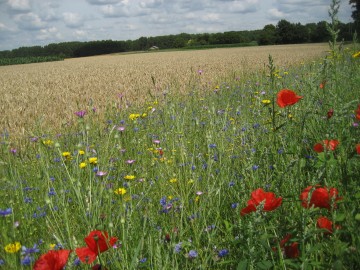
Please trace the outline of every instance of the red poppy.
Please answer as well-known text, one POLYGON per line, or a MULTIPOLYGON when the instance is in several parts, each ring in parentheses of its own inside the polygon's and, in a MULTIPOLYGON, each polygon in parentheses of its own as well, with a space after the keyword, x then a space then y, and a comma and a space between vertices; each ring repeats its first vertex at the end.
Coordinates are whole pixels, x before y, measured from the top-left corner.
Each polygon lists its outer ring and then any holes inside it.
POLYGON ((356 115, 356 119, 360 120, 360 104, 359 104, 357 109, 355 111, 356 115))
POLYGON ((279 107, 283 108, 294 104, 298 102, 302 97, 303 96, 298 96, 294 91, 287 89, 282 89, 284 90, 280 90, 277 95, 277 103, 279 107))
POLYGON ((263 189, 259 188, 251 193, 251 198, 247 203, 247 207, 243 208, 241 211, 241 215, 243 216, 251 212, 253 212, 257 210, 257 206, 261 204, 263 204, 263 206, 262 210, 265 211, 271 211, 277 208, 281 205, 282 201, 282 197, 276 198, 275 194, 271 192, 265 192, 263 189))
POLYGON ((46 253, 47 254, 42 254, 38 260, 35 263, 33 267, 34 270, 62 270, 65 266, 67 262, 71 250, 51 250, 46 253))
POLYGON ((329 119, 333 116, 334 112, 333 108, 332 110, 331 108, 327 113, 327 119, 329 119))
POLYGON ((317 227, 321 229, 324 229, 328 231, 327 233, 331 233, 333 232, 332 225, 333 224, 332 221, 331 221, 326 217, 319 217, 317 221, 317 227))
POLYGON ((325 140, 323 141, 327 149, 333 151, 336 149, 339 144, 339 141, 337 140, 325 140))
POLYGON ((322 84, 321 82, 319 86, 321 88, 319 89, 324 89, 325 86, 327 81, 325 79, 323 82, 322 80, 322 84))
MULTIPOLYGON (((284 256, 287 258, 295 258, 299 257, 300 253, 298 247, 298 242, 293 242, 290 244, 288 244, 288 242, 291 238, 292 235, 291 234, 287 234, 280 242, 280 247, 283 252, 284 256)), ((276 251, 276 248, 273 248, 274 251, 276 251)))
POLYGON ((324 151, 324 149, 323 144, 319 143, 318 143, 314 145, 313 150, 318 153, 320 153, 324 151))
POLYGON ((82 262, 90 264, 95 260, 99 253, 101 253, 107 250, 116 243, 117 239, 116 237, 112 237, 109 239, 108 233, 105 231, 94 230, 96 231, 89 232, 91 233, 84 239, 86 243, 87 247, 78 248, 76 249, 76 253, 79 258, 82 262))
POLYGON ((320 153, 324 151, 324 145, 327 150, 334 151, 340 143, 338 140, 323 140, 323 142, 322 143, 318 143, 314 145, 313 150, 316 152, 320 153))
POLYGON ((357 145, 355 146, 357 154, 360 155, 360 142, 359 144, 355 144, 357 145))
POLYGON ((302 205, 304 208, 308 208, 312 207, 312 206, 321 208, 325 208, 329 210, 331 209, 331 205, 332 201, 333 203, 332 207, 336 207, 336 201, 341 200, 342 198, 338 196, 338 190, 335 188, 320 187, 308 186, 308 187, 304 189, 300 195, 300 200, 302 201, 302 205), (311 197, 309 200, 309 194, 311 191, 311 197))

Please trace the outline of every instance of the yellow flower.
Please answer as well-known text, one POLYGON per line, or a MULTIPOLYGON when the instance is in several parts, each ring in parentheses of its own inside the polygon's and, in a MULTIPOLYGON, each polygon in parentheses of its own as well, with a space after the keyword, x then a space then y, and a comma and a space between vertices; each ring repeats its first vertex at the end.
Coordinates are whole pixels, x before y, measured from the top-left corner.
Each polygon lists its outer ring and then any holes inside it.
POLYGON ((194 182, 193 178, 192 180, 191 178, 190 181, 189 179, 187 183, 189 184, 193 184, 194 182))
POLYGON ((53 141, 49 139, 49 140, 42 141, 43 144, 49 146, 53 145, 54 142, 53 141))
POLYGON ((84 162, 81 162, 79 165, 80 168, 84 168, 88 165, 84 162))
POLYGON ((94 165, 97 164, 97 160, 98 162, 97 157, 90 157, 89 159, 89 163, 94 165))
POLYGON ((173 198, 172 194, 171 196, 170 194, 167 198, 169 199, 167 200, 172 200, 173 198))
POLYGON ((52 250, 55 248, 56 244, 49 244, 49 248, 52 250))
POLYGON ((135 120, 140 117, 140 114, 130 114, 129 117, 130 120, 135 120))
POLYGON ((196 196, 195 198, 195 202, 198 202, 200 200, 200 196, 196 196))
POLYGON ((353 58, 357 58, 360 57, 360 51, 352 55, 353 58))
POLYGON ((114 189, 114 193, 119 195, 123 195, 127 193, 126 189, 124 188, 119 188, 115 190, 114 189))
POLYGON ((265 99, 261 101, 263 104, 270 104, 271 102, 271 100, 267 100, 265 99))
POLYGON ((126 175, 124 178, 124 179, 129 180, 134 180, 135 178, 135 176, 133 175, 126 175))
POLYGON ((21 246, 20 242, 15 242, 10 244, 9 244, 4 247, 6 248, 4 248, 7 253, 15 253, 19 251, 21 247, 21 246))
POLYGON ((78 153, 80 155, 84 155, 85 153, 85 151, 83 150, 79 150, 78 153))
POLYGON ((177 183, 177 179, 175 178, 173 178, 168 181, 171 183, 177 183))
POLYGON ((146 118, 147 116, 146 112, 145 114, 144 112, 141 116, 142 118, 146 118))
POLYGON ((69 152, 64 152, 63 151, 62 156, 67 159, 71 159, 71 153, 69 152))

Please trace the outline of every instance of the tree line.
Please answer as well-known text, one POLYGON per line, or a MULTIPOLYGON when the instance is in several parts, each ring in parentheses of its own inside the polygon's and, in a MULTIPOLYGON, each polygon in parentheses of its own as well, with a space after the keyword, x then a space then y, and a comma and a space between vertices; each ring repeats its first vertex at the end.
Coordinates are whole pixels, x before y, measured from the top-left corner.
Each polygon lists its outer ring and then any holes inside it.
MULTIPOLYGON (((292 23, 286 20, 281 20, 275 25, 271 24, 267 25, 261 30, 235 31, 231 31, 219 33, 213 33, 191 34, 183 33, 175 35, 169 35, 150 37, 141 37, 135 40, 118 41, 110 40, 105 40, 82 42, 68 42, 54 43, 43 46, 38 46, 22 47, 12 50, 0 51, 0 58, 40 57, 56 56, 62 59, 66 58, 79 57, 123 52, 140 51, 148 50, 152 47, 163 49, 196 48, 214 46, 212 47, 234 44, 240 46, 248 44, 259 45, 293 44, 327 42, 331 39, 328 29, 328 23, 324 21, 302 25, 301 23, 292 23)), ((358 25, 356 22, 344 23, 339 22, 338 27, 339 33, 338 40, 351 41, 358 25)))

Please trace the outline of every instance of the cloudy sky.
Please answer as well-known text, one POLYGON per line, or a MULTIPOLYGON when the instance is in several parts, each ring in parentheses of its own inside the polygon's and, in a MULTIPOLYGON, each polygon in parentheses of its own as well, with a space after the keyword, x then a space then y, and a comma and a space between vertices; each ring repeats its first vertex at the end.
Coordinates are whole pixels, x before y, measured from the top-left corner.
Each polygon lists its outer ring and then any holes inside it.
MULTIPOLYGON (((119 40, 136 39, 142 36, 154 36, 183 33, 205 33, 222 32, 236 30, 250 30, 261 29, 267 24, 275 24, 282 18, 294 23, 302 23, 317 22, 328 19, 328 11, 331 0, 0 0, 0 50, 7 50, 25 46, 43 45, 67 41, 101 40, 106 39, 119 40)), ((348 0, 341 0, 339 16, 340 21, 346 23, 351 21, 351 7, 348 0)))

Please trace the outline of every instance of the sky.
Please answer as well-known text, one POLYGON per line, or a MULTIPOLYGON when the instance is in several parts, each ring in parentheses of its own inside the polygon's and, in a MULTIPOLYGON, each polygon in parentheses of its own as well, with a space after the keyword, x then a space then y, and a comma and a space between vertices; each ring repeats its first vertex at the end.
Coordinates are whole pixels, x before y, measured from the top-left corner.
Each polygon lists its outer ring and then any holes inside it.
MULTIPOLYGON (((328 12, 331 0, 0 0, 0 50, 9 50, 24 46, 42 46, 52 43, 72 41, 110 40, 134 40, 142 36, 148 37, 184 33, 210 33, 261 29, 268 24, 276 25, 279 20, 284 19, 292 23, 299 23, 303 24, 322 21, 329 21, 328 12)), ((340 0, 340 6, 338 18, 343 23, 352 22, 350 0, 340 0)))

